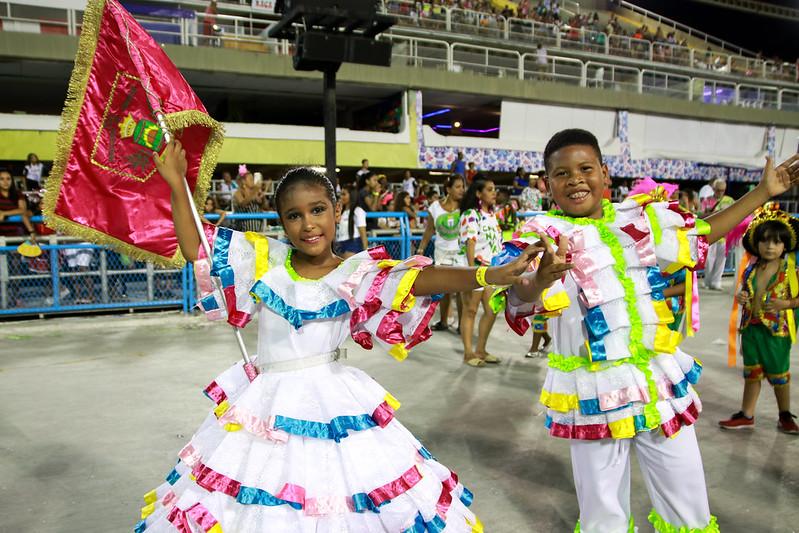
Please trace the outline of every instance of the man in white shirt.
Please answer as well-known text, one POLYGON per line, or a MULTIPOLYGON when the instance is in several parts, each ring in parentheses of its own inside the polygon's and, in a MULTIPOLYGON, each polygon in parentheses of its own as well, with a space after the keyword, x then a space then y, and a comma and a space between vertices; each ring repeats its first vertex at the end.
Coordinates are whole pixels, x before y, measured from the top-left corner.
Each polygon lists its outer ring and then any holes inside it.
POLYGON ((370 172, 368 159, 363 159, 362 162, 362 166, 356 173, 356 177, 359 179, 361 176, 370 172))
POLYGON ((402 189, 409 194, 411 198, 415 198, 416 184, 416 180, 411 174, 411 170, 406 170, 404 178, 402 182, 402 189))

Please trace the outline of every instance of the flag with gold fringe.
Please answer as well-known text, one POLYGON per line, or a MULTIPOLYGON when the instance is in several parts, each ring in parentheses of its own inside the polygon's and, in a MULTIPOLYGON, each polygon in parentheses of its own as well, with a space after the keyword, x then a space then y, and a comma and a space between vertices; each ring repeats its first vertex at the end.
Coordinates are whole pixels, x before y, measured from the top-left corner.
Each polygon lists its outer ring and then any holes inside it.
POLYGON ((46 224, 64 233, 102 244, 108 244, 133 257, 163 265, 179 266, 183 264, 171 218, 170 190, 155 168, 151 153, 161 151, 165 145, 164 131, 159 126, 158 118, 162 116, 167 128, 184 146, 188 162, 187 180, 196 204, 203 204, 223 139, 223 127, 208 115, 204 106, 164 51, 116 0, 89 0, 84 14, 80 40, 59 130, 57 151, 43 204, 46 224))

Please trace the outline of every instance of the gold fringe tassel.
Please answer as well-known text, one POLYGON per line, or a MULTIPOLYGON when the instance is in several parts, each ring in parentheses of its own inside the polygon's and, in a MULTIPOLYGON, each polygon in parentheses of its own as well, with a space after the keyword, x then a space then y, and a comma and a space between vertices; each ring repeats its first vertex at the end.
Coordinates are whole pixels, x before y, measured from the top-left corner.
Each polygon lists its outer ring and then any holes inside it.
MULTIPOLYGON (((84 102, 88 80, 92 69, 102 18, 106 5, 106 0, 89 0, 84 14, 76 59, 70 80, 57 138, 56 154, 43 201, 44 224, 53 229, 98 244, 108 245, 137 260, 148 261, 160 266, 180 268, 186 263, 179 249, 172 257, 162 256, 142 249, 97 230, 68 219, 55 213, 62 186, 66 165, 69 160, 78 119, 84 102)), ((224 139, 224 130, 221 124, 203 112, 196 110, 186 110, 165 115, 166 122, 171 131, 197 126, 209 128, 209 137, 200 162, 193 198, 198 208, 202 208, 209 189, 211 180, 224 139)))

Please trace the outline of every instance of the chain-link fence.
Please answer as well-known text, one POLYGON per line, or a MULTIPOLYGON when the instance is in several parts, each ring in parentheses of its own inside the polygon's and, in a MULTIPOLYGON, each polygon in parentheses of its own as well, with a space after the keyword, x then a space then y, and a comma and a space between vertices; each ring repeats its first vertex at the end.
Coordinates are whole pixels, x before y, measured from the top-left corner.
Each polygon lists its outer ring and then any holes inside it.
MULTIPOLYGON (((170 308, 188 311, 196 306, 196 288, 190 264, 182 269, 169 269, 157 267, 150 263, 135 260, 114 250, 63 236, 49 235, 39 239, 43 254, 34 258, 22 256, 17 250, 22 238, 0 236, 0 318, 6 316, 146 308, 170 308)), ((428 213, 420 213, 421 227, 411 231, 407 215, 399 212, 367 213, 367 219, 376 219, 377 228, 367 231, 369 246, 383 245, 393 259, 404 259, 416 252, 423 238, 428 213)), ((277 239, 286 240, 276 212, 249 214, 228 214, 222 224, 239 230, 256 231, 277 239)), ((734 273, 741 254, 739 249, 734 249, 727 257, 725 273, 734 273)), ((425 256, 433 258, 435 235, 423 251, 425 256)), ((519 223, 541 212, 519 212, 519 223)), ((218 220, 218 216, 208 214, 207 219, 212 223, 218 220)))

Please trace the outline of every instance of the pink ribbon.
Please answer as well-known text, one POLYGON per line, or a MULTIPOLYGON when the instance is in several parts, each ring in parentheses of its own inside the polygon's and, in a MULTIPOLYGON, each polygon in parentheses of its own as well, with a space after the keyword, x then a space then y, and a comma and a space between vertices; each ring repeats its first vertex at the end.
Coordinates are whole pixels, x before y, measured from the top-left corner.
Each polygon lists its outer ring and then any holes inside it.
POLYGON ((599 404, 602 411, 608 411, 621 406, 626 405, 632 402, 638 402, 649 403, 649 398, 648 394, 637 386, 632 386, 615 390, 610 392, 604 393, 598 395, 599 404))
POLYGON ((179 533, 193 533, 190 527, 186 516, 186 512, 174 506, 167 516, 167 519, 176 529, 179 533))
POLYGON ((277 498, 287 501, 304 505, 306 501, 306 492, 304 488, 298 485, 287 483, 283 487, 276 495, 277 498))
POLYGON ((199 502, 191 506, 186 512, 189 518, 190 518, 207 532, 209 530, 219 523, 212 513, 199 502))
POLYGON ((286 432, 274 428, 274 424, 275 418, 270 416, 268 420, 264 420, 239 407, 235 406, 227 411, 218 421, 222 424, 231 423, 240 425, 250 433, 257 436, 276 442, 284 443, 288 441, 289 436, 286 432))
POLYGON ((382 428, 385 428, 393 419, 395 415, 395 411, 388 403, 384 401, 376 408, 372 415, 373 420, 382 428))
POLYGON ((214 401, 218 405, 227 399, 227 396, 224 390, 214 381, 213 381, 204 389, 204 393, 214 401))
POLYGON ((345 514, 349 512, 354 512, 354 506, 351 498, 328 496, 330 497, 313 498, 306 500, 304 508, 305 514, 309 516, 323 516, 331 514, 345 514))
POLYGON ((195 476, 197 485, 211 491, 221 492, 234 498, 239 494, 241 483, 230 478, 208 467, 201 463, 197 463, 192 470, 193 475, 195 476))
POLYGON ((700 330, 700 317, 699 294, 699 285, 696 271, 690 271, 686 274, 693 276, 692 289, 691 314, 692 327, 695 332, 700 330))
POLYGON ((403 313, 392 309, 387 312, 381 320, 376 331, 376 334, 378 338, 391 345, 403 343, 404 345, 405 340, 402 329, 402 325, 397 320, 403 313))
POLYGON ((200 453, 195 449, 191 443, 188 443, 178 454, 181 460, 191 468, 199 464, 202 458, 200 453))
POLYGON ((443 518, 445 518, 448 511, 451 505, 453 498, 452 492, 456 489, 458 482, 458 476, 452 471, 450 477, 443 481, 442 482, 442 488, 441 493, 436 505, 437 510, 437 514, 443 518))
POLYGON ((174 503, 177 499, 177 497, 173 490, 169 490, 165 495, 161 501, 161 502, 164 507, 168 507, 174 503))
POLYGON ((416 328, 413 332, 410 340, 406 343, 406 348, 410 349, 418 344, 427 340, 432 336, 432 332, 428 326, 438 306, 438 301, 432 301, 427 310, 416 328))
POLYGON ((385 501, 393 499, 409 490, 419 482, 422 478, 421 474, 416 466, 414 465, 397 479, 378 488, 371 491, 368 495, 375 505, 379 506, 385 501))
POLYGON ((252 363, 244 363, 243 367, 245 374, 251 383, 254 379, 258 376, 259 372, 256 366, 252 363))

